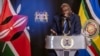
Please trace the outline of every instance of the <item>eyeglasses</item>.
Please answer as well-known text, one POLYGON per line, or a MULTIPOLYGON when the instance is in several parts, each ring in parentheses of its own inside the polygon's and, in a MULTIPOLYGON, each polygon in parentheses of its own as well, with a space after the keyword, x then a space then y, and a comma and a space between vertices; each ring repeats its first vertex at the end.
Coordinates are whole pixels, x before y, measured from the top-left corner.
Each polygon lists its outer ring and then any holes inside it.
POLYGON ((69 11, 71 9, 67 8, 69 9, 63 9, 63 12, 69 11))

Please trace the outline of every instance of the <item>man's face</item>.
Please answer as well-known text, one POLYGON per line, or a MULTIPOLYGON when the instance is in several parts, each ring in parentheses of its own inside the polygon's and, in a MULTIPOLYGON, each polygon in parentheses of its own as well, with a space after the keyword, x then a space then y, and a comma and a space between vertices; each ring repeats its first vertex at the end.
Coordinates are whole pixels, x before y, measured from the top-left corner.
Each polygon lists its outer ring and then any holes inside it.
POLYGON ((70 12, 69 10, 71 10, 67 7, 63 7, 62 10, 62 11, 64 15, 64 16, 68 16, 70 12))

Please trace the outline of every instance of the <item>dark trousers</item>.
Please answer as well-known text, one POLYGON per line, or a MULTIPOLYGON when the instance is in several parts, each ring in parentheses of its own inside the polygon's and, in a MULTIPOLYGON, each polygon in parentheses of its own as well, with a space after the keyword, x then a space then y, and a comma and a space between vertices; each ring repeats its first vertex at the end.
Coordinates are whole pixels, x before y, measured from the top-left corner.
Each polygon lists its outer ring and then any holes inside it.
POLYGON ((54 51, 56 50, 47 50, 48 54, 48 56, 57 56, 56 52, 54 51))

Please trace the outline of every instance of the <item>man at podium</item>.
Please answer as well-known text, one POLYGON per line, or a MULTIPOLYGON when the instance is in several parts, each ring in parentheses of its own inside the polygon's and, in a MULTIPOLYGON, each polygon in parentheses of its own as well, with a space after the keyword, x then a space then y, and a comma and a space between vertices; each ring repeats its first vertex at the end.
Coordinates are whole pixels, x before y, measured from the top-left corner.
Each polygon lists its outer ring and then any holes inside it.
MULTIPOLYGON (((62 13, 58 15, 54 16, 52 27, 50 31, 51 31, 53 35, 69 35, 67 36, 71 35, 69 36, 73 35, 77 35, 81 33, 81 26, 80 17, 76 14, 73 12, 72 12, 71 8, 67 3, 63 3, 61 6, 62 13)), ((55 54, 54 50, 50 51, 50 52, 54 53, 55 56, 56 56, 56 52, 55 54)), ((67 51, 66 53, 68 53, 67 51)))
POLYGON ((57 35, 65 35, 63 34, 70 35, 76 35, 81 33, 81 26, 80 17, 76 14, 73 12, 72 12, 71 8, 67 3, 63 3, 61 6, 62 12, 62 14, 54 16, 53 22, 52 26, 53 25, 51 30, 52 34, 57 35))

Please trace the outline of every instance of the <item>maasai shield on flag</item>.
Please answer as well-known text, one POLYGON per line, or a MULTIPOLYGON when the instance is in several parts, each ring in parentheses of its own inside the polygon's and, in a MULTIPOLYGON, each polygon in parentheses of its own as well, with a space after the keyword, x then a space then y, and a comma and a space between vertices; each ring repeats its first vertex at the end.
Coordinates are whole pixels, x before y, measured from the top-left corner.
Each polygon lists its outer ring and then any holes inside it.
MULTIPOLYGON (((82 27, 83 29, 87 21, 91 19, 97 22, 99 25, 100 27, 100 5, 98 1, 100 0, 82 0, 81 3, 79 13, 81 20, 82 27)), ((91 56, 100 56, 100 34, 99 33, 90 40, 91 44, 87 46, 87 50, 89 54, 89 55, 86 55, 88 56, 90 55, 91 56)), ((81 50, 80 53, 82 53, 81 50)), ((99 30, 98 29, 98 31, 99 31, 99 30)), ((81 54, 81 56, 82 56, 82 55, 81 54)))
POLYGON ((0 16, 0 23, 5 19, 7 19, 5 18, 12 15, 12 14, 10 10, 9 4, 7 0, 4 0, 3 6, 2 9, 0 16))
POLYGON ((20 11, 21 5, 18 6, 18 10, 15 12, 13 8, 11 2, 10 4, 10 0, 4 0, 4 2, 2 12, 0 18, 0 56, 31 56, 30 42, 29 35, 29 34, 26 28, 28 20, 28 17, 23 15, 17 15, 20 11))

